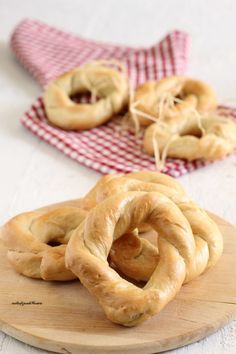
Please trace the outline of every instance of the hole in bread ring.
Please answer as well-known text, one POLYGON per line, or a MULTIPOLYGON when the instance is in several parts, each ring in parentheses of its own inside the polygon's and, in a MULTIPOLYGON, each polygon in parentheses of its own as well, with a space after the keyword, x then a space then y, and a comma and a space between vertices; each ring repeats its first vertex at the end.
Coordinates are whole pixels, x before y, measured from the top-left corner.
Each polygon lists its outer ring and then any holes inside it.
POLYGON ((84 103, 91 104, 96 102, 101 98, 96 95, 97 94, 92 95, 92 93, 88 91, 83 91, 85 92, 78 92, 73 94, 69 96, 70 99, 77 104, 84 103))
POLYGON ((47 86, 43 96, 44 103, 47 116, 50 122, 61 128, 71 130, 79 130, 90 129, 100 125, 106 122, 123 109, 128 104, 128 79, 124 74, 110 67, 107 67, 101 64, 88 64, 72 70, 62 75, 52 82, 47 86), (83 92, 90 92, 92 96, 92 103, 75 103, 70 97, 83 92), (96 97, 100 98, 96 102, 96 97))
POLYGON ((195 242, 188 223, 176 205, 163 195, 159 193, 130 192, 118 194, 103 201, 90 211, 85 221, 73 233, 68 244, 66 252, 66 264, 78 277, 85 287, 96 296, 106 315, 112 321, 127 326, 133 326, 147 319, 160 311, 176 294, 180 288, 185 278, 186 268, 191 266, 195 252, 195 242), (143 222, 148 223, 158 234, 158 247, 160 255, 160 259, 154 272, 145 287, 141 289, 120 277, 114 270, 110 268, 107 259, 109 252, 114 241, 123 235, 133 230, 143 222))
POLYGON ((159 252, 157 246, 153 244, 144 238, 139 236, 137 232, 133 232, 124 235, 115 241, 112 246, 109 256, 109 261, 112 265, 112 267, 120 271, 125 275, 129 277, 138 281, 143 281, 147 282, 150 278, 154 271, 157 266, 159 259, 159 252))
POLYGON ((181 114, 181 115, 190 111, 195 110, 202 112, 206 112, 215 109, 217 103, 216 96, 212 88, 205 83, 201 81, 179 76, 171 76, 157 81, 149 81, 138 87, 134 96, 134 105, 137 101, 136 107, 137 111, 136 116, 139 120, 140 125, 147 126, 153 123, 150 119, 145 118, 145 114, 153 117, 166 119, 164 118, 181 114), (139 110, 141 114, 137 114, 139 110), (141 115, 143 111, 144 116, 141 115))

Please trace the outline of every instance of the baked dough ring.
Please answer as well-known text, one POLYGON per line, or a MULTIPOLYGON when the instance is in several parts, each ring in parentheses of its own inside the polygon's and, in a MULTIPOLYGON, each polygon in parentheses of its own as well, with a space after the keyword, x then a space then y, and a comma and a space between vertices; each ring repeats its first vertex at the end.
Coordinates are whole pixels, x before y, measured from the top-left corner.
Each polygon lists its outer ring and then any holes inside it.
POLYGON ((106 122, 110 119, 117 113, 121 111, 128 102, 128 79, 119 71, 95 62, 90 64, 85 65, 72 70, 59 77, 47 86, 43 96, 45 108, 49 121, 61 128, 69 130, 82 130, 94 128, 106 122), (78 103, 73 102, 70 98, 74 94, 86 91, 93 91, 99 99, 99 100, 92 104, 78 103))
POLYGON ((66 245, 69 239, 72 230, 78 226, 83 221, 87 214, 85 210, 75 207, 63 206, 65 207, 56 207, 46 212, 42 210, 31 212, 21 214, 11 219, 3 228, 1 236, 4 243, 8 248, 8 259, 13 268, 19 273, 32 278, 40 278, 46 280, 53 280, 62 281, 76 279, 75 275, 65 267, 65 262, 64 258, 66 245), (50 244, 55 242, 56 246, 50 244))
POLYGON ((144 136, 144 149, 149 155, 154 155, 154 151, 153 138, 157 141, 159 151, 161 154, 168 143, 167 156, 186 159, 191 161, 197 159, 210 160, 214 161, 220 159, 233 152, 236 147, 236 123, 228 118, 216 116, 212 116, 201 119, 201 125, 204 131, 203 135, 199 128, 199 123, 196 116, 183 116, 180 120, 182 123, 178 125, 170 123, 158 122, 153 124, 146 129, 144 136))
MULTIPOLYGON (((223 248, 222 236, 217 226, 207 214, 205 211, 200 208, 185 195, 179 193, 179 191, 161 184, 146 183, 133 179, 123 177, 111 180, 100 189, 98 189, 97 195, 100 202, 103 200, 119 193, 134 191, 157 192, 162 193, 173 201, 179 208, 188 221, 193 233, 196 242, 195 269, 188 273, 185 279, 185 283, 191 280, 202 273, 208 268, 214 266, 222 254, 223 248)), ((129 235, 119 238, 114 244, 110 253, 110 259, 115 266, 125 274, 134 279, 147 281, 155 269, 159 259, 158 249, 145 239, 141 238, 136 233, 130 233, 129 235)))
MULTIPOLYGON (((191 79, 187 77, 177 76, 171 76, 157 81, 148 81, 137 88, 134 97, 134 102, 137 102, 136 108, 142 112, 157 118, 159 118, 158 108, 160 103, 160 98, 167 94, 168 94, 181 99, 181 102, 176 103, 173 108, 169 107, 164 109, 164 118, 178 114, 182 114, 194 109, 201 112, 206 112, 216 108, 217 103, 216 96, 212 88, 202 81, 191 79)), ((139 119, 140 125, 145 126, 151 125, 152 121, 137 114, 137 118, 139 119)))
POLYGON ((77 227, 86 216, 88 211, 96 205, 97 190, 114 177, 108 175, 100 178, 94 187, 87 194, 84 198, 64 202, 51 205, 34 211, 21 214, 13 218, 5 224, 1 231, 1 238, 8 250, 8 259, 13 268, 19 273, 32 278, 41 278, 45 280, 70 280, 76 278, 74 274, 65 268, 65 263, 64 258, 66 246, 72 230, 77 227), (47 244, 51 242, 62 244, 55 247, 47 244))
POLYGON ((125 326, 133 326, 149 318, 160 311, 168 302, 172 300, 181 287, 186 275, 186 270, 193 267, 196 246, 188 223, 177 206, 166 197, 159 193, 129 192, 116 195, 105 200, 90 211, 85 221, 72 234, 66 250, 66 264, 71 271, 76 274, 82 283, 98 300, 110 320, 125 326), (121 236, 133 230, 143 222, 150 224, 158 233, 158 247, 160 254, 160 259, 154 272, 145 287, 141 289, 123 279, 109 266, 107 259, 112 243, 121 236))

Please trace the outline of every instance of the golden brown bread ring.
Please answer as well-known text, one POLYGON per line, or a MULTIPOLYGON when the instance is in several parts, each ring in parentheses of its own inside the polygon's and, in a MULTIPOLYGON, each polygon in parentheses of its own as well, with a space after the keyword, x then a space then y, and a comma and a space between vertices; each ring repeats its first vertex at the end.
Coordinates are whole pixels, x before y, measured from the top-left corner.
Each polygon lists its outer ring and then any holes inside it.
MULTIPOLYGON (((162 184, 146 183, 133 179, 123 177, 119 177, 110 181, 97 191, 97 197, 99 202, 113 195, 121 193, 126 193, 131 191, 158 192, 163 194, 172 200, 179 208, 189 223, 195 238, 196 247, 195 264, 191 271, 187 273, 185 283, 191 280, 216 263, 222 254, 223 247, 222 236, 217 226, 206 213, 194 203, 185 195, 177 190, 162 184)), ((137 280, 143 280, 147 281, 155 268, 158 260, 158 249, 145 240, 134 234, 130 234, 127 239, 124 236, 114 243, 110 257, 111 261, 125 274, 137 280)), ((156 173, 157 177, 161 173, 156 173)))
POLYGON ((1 236, 4 243, 8 249, 8 259, 13 268, 19 273, 34 278, 40 278, 46 280, 54 280, 61 281, 75 279, 75 275, 70 270, 66 269, 64 258, 66 245, 69 239, 72 230, 77 227, 83 221, 88 212, 78 207, 65 207, 56 207, 47 212, 39 211, 24 213, 13 218, 3 227, 1 236), (50 244, 55 242, 56 246, 50 244))
POLYGON ((97 189, 115 177, 113 176, 103 176, 87 194, 84 198, 54 204, 34 211, 21 214, 13 218, 5 224, 1 231, 1 237, 5 245, 8 249, 8 259, 14 269, 19 273, 32 278, 41 278, 45 280, 70 280, 76 278, 73 273, 66 269, 64 258, 66 246, 73 228, 77 227, 86 216, 88 211, 96 205, 96 201, 97 189), (47 244, 51 242, 55 242, 61 244, 54 247, 47 244))
POLYGON ((46 87, 43 97, 45 108, 49 121, 61 128, 69 130, 81 130, 94 128, 106 122, 110 119, 117 113, 121 111, 128 102, 128 80, 121 72, 103 65, 91 65, 88 64, 74 69, 64 74, 53 81, 46 87), (73 94, 94 90, 94 91, 99 98, 96 102, 89 104, 73 102, 70 98, 73 94))
POLYGON ((172 157, 190 160, 200 159, 213 161, 223 158, 234 151, 236 147, 236 123, 230 119, 225 117, 214 116, 206 117, 201 119, 201 125, 204 130, 204 134, 203 135, 199 129, 199 124, 196 116, 181 116, 181 124, 178 125, 169 123, 159 122, 153 124, 146 129, 144 136, 144 150, 150 155, 154 155, 154 150, 153 139, 157 142, 160 153, 162 153, 165 147, 168 144, 167 156, 172 157), (171 140, 174 134, 175 136, 171 142, 171 140))
MULTIPOLYGON (((178 114, 182 114, 194 109, 201 112, 206 112, 216 108, 217 102, 216 96, 212 88, 205 83, 201 81, 181 76, 169 76, 171 77, 164 78, 159 81, 148 81, 138 87, 135 93, 134 100, 137 104, 136 108, 142 112, 157 118, 159 117, 158 109, 160 97, 167 93, 175 97, 181 98, 181 102, 176 103, 173 108, 169 107, 164 110, 164 118, 178 114)), ((146 126, 152 124, 152 121, 137 114, 137 117, 141 125, 146 126)))
POLYGON ((103 201, 90 211, 85 221, 72 234, 66 250, 66 264, 71 271, 76 274, 85 287, 96 297, 103 308, 107 317, 112 321, 127 326, 133 326, 149 318, 160 311, 178 292, 185 278, 187 268, 191 268, 194 262, 195 242, 189 225, 177 206, 166 197, 159 193, 130 192, 118 194, 103 201), (121 278, 107 263, 107 258, 113 242, 124 234, 133 230, 143 222, 150 224, 158 233, 158 247, 160 254, 160 259, 154 272, 145 287, 141 289, 121 278))

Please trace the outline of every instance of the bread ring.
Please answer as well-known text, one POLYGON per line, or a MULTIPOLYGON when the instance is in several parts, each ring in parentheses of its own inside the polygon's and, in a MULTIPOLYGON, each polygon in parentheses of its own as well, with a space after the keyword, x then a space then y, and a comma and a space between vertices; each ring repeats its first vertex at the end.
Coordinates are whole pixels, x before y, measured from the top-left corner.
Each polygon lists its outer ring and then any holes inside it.
MULTIPOLYGON (((167 94, 181 99, 181 102, 177 102, 173 107, 163 107, 164 109, 163 116, 166 117, 185 113, 194 109, 201 112, 206 112, 216 108, 217 103, 216 96, 212 88, 202 81, 191 79, 187 77, 177 76, 171 76, 157 81, 148 81, 137 88, 134 97, 134 102, 137 102, 136 108, 140 111, 145 113, 153 117, 159 118, 159 107, 161 99, 167 94)), ((145 126, 151 125, 152 121, 138 114, 136 115, 139 120, 140 125, 145 126)))
POLYGON ((84 198, 59 203, 42 208, 35 211, 21 214, 13 218, 5 224, 1 231, 1 238, 8 250, 8 259, 13 268, 19 273, 32 278, 40 278, 46 280, 70 280, 76 278, 74 274, 65 268, 65 263, 64 258, 66 246, 72 230, 79 225, 86 216, 88 211, 96 205, 96 199, 97 191, 104 184, 113 179, 115 176, 103 176, 87 194, 84 198), (48 243, 52 242, 60 244, 54 247, 48 243))
POLYGON ((191 161, 197 159, 210 160, 212 161, 224 158, 227 155, 233 152, 236 147, 236 123, 228 118, 216 116, 213 116, 201 119, 201 125, 204 132, 203 135, 200 130, 198 122, 195 116, 182 117, 182 124, 177 125, 163 122, 158 122, 153 124, 146 129, 144 136, 144 149, 149 155, 154 155, 154 149, 153 138, 157 143, 161 154, 168 143, 167 156, 186 159, 191 161), (175 134, 174 138, 171 137, 175 134))
POLYGON ((46 280, 56 280, 61 281, 75 279, 75 275, 70 270, 66 269, 64 258, 66 245, 69 239, 71 231, 79 225, 88 213, 82 209, 74 207, 65 207, 56 207, 48 212, 39 211, 24 213, 13 218, 5 225, 2 231, 2 238, 5 244, 8 248, 8 259, 13 268, 19 273, 34 278, 40 278, 46 280), (56 246, 51 245, 52 241, 56 246))
POLYGON ((189 224, 177 206, 170 199, 159 193, 129 192, 118 194, 103 201, 90 211, 86 219, 73 233, 68 244, 66 252, 66 264, 71 271, 78 276, 80 280, 89 291, 96 296, 106 315, 112 321, 127 326, 133 326, 147 319, 160 311, 176 294, 180 288, 186 276, 186 272, 194 267, 196 246, 189 224), (160 259, 154 272, 145 287, 141 289, 121 278, 107 263, 107 258, 113 242, 124 234, 133 230, 143 222, 150 224, 158 234, 158 247, 160 254, 160 259))
MULTIPOLYGON (((133 233, 125 235, 114 242, 109 256, 111 261, 118 269, 131 278, 138 280, 148 280, 153 269, 157 264, 159 258, 158 253, 158 249, 149 242, 144 239, 139 237, 133 233), (148 259, 148 261, 143 262, 144 259, 148 259)), ((158 172, 144 171, 140 171, 127 174, 127 175, 114 178, 101 186, 97 188, 96 199, 98 203, 115 194, 122 191, 157 191, 165 193, 166 189, 161 186, 169 187, 169 193, 176 194, 184 195, 185 193, 183 188, 176 180, 169 176, 158 172)), ((138 227, 139 232, 145 232, 150 230, 150 226, 143 224, 138 227)))
MULTIPOLYGON (((126 193, 131 191, 158 192, 163 194, 172 200, 179 208, 189 223, 195 238, 196 247, 195 262, 195 266, 186 276, 185 283, 191 280, 205 271, 208 267, 212 267, 218 260, 222 253, 223 247, 222 236, 216 224, 211 220, 209 216, 185 195, 179 193, 179 191, 161 184, 146 183, 133 179, 122 177, 112 180, 104 185, 102 189, 98 189, 97 195, 100 202, 103 200, 119 193, 126 193)), ((153 272, 158 261, 158 251, 154 246, 144 239, 134 234, 130 234, 126 240, 124 237, 115 242, 110 255, 111 261, 125 274, 137 280, 148 280, 153 272)), ((156 173, 157 176, 161 174, 156 173)))
POLYGON ((47 116, 50 122, 63 129, 72 130, 81 130, 94 128, 106 122, 110 119, 117 113, 121 111, 128 102, 128 79, 120 72, 111 68, 95 62, 94 64, 88 64, 72 70, 64 74, 53 81, 47 86, 43 96, 44 103, 47 116), (85 92, 87 91, 95 93, 99 100, 92 104, 78 103, 73 102, 70 97, 77 93, 85 92))

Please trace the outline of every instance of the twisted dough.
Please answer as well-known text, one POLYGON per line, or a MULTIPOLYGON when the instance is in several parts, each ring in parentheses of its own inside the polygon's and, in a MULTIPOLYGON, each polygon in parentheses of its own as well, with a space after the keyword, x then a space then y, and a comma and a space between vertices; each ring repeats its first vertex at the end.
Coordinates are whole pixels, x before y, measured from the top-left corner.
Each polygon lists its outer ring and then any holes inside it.
MULTIPOLYGON (((97 200, 100 202, 105 199, 120 193, 126 193, 132 191, 159 192, 171 199, 179 208, 187 220, 192 230, 195 240, 196 246, 195 261, 191 268, 188 268, 185 280, 185 283, 191 280, 202 273, 208 268, 213 266, 221 256, 223 248, 222 236, 216 224, 211 219, 204 210, 200 208, 185 195, 181 190, 159 183, 147 183, 137 180, 124 177, 120 177, 110 181, 97 191, 97 200)), ((147 281, 155 269, 159 260, 158 249, 145 239, 141 238, 135 233, 129 233, 115 242, 110 253, 110 258, 113 264, 125 274, 137 280, 142 280, 147 281)), ((159 173, 154 173, 158 176, 166 176, 159 173)), ((135 172, 133 176, 135 179, 135 172)))
POLYGON ((114 178, 109 180, 105 183, 97 187, 96 192, 96 202, 99 203, 105 199, 111 196, 120 192, 131 191, 147 191, 145 192, 154 191, 158 191, 164 194, 168 191, 170 196, 181 195, 186 195, 181 185, 175 180, 169 176, 158 172, 144 171, 142 172, 136 172, 130 173, 126 175, 121 176, 117 176, 114 178))
POLYGON ((179 117, 175 121, 170 119, 168 122, 158 122, 153 124, 146 129, 144 136, 144 149, 149 155, 154 155, 154 145, 153 141, 157 142, 159 150, 161 154, 168 144, 167 156, 172 157, 181 158, 189 160, 201 159, 208 160, 215 160, 220 159, 233 152, 236 146, 236 123, 228 118, 217 116, 212 116, 201 119, 201 125, 203 133, 199 130, 199 121, 195 115, 186 115, 179 117))
POLYGON ((117 113, 123 109, 128 102, 128 80, 122 73, 114 69, 105 66, 99 62, 94 62, 74 69, 66 73, 50 83, 47 87, 44 93, 43 98, 48 119, 57 126, 64 129, 73 130, 77 130, 90 129, 98 126, 106 122, 110 119, 117 113), (92 95, 100 99, 92 104, 75 103, 69 98, 77 93, 85 92, 87 91, 92 92, 92 95))
POLYGON ((71 271, 76 274, 85 287, 96 297, 103 308, 107 316, 112 321, 127 326, 133 326, 147 319, 160 311, 178 292, 186 276, 186 268, 191 267, 194 261, 195 249, 195 244, 191 229, 187 221, 177 206, 170 199, 159 193, 130 192, 121 193, 106 199, 90 211, 85 221, 72 234, 66 250, 66 264, 71 271), (141 289, 123 279, 108 265, 107 258, 113 242, 124 234, 133 230, 142 223, 148 223, 158 234, 159 261, 155 270, 145 287, 141 289))
MULTIPOLYGON (((137 180, 141 180, 142 182, 146 182, 159 184, 164 185, 173 189, 177 192, 181 194, 185 194, 184 188, 173 178, 165 174, 154 171, 156 172, 149 171, 143 170, 145 171, 133 172, 125 175, 126 178, 136 179, 137 180)), ((100 192, 100 187, 98 186, 96 193, 100 192)), ((107 179, 106 182, 110 182, 107 179)), ((104 185, 105 187, 105 182, 104 185)))
MULTIPOLYGON (((140 111, 154 117, 159 118, 160 113, 159 109, 162 103, 164 111, 163 113, 164 117, 163 118, 185 113, 194 109, 201 112, 205 112, 216 108, 217 100, 214 92, 211 87, 202 81, 191 79, 187 77, 177 76, 171 76, 158 81, 148 81, 137 88, 134 98, 134 104, 136 101, 136 108, 140 111), (180 98, 181 102, 177 102, 173 107, 169 106, 165 107, 164 101, 168 96, 180 98)), ((148 126, 152 123, 150 120, 139 114, 137 114, 140 124, 144 126, 148 126)))
MULTIPOLYGON (((74 274, 65 268, 64 257, 66 246, 73 229, 77 227, 86 216, 87 212, 95 206, 99 200, 98 196, 103 187, 111 181, 116 179, 117 176, 106 175, 100 178, 96 184, 87 194, 84 198, 56 204, 36 210, 36 211, 20 214, 12 219, 3 227, 2 238, 5 244, 8 248, 8 258, 11 264, 16 271, 29 277, 37 278, 41 278, 45 280, 69 280, 75 278, 74 274), (51 247, 50 242, 57 243, 56 247, 51 247)), ((128 175, 127 177, 136 176, 137 179, 159 181, 168 185, 174 186, 180 190, 181 188, 177 182, 167 176, 150 172, 139 172, 128 175)))
POLYGON ((8 259, 14 269, 19 273, 32 278, 40 278, 46 280, 69 280, 77 278, 74 274, 66 268, 64 258, 66 246, 70 237, 72 230, 79 226, 82 221, 86 216, 88 211, 96 205, 96 201, 97 189, 109 181, 113 179, 113 176, 103 176, 85 197, 81 199, 77 199, 65 202, 59 203, 30 212, 21 214, 13 218, 2 227, 1 238, 8 249, 8 259))
POLYGON ((84 198, 62 203, 19 215, 9 221, 3 228, 2 236, 9 249, 8 257, 16 271, 28 276, 48 280, 66 280, 73 279, 77 276, 90 292, 95 295, 110 320, 126 326, 133 326, 147 319, 160 311, 167 303, 173 299, 183 283, 191 280, 216 263, 222 252, 223 245, 221 235, 217 227, 207 214, 187 197, 182 187, 171 177, 159 173, 142 171, 129 174, 125 176, 104 176, 84 198), (145 223, 158 233, 157 248, 145 240, 140 238, 137 229, 145 223), (117 268, 135 279, 148 281, 143 290, 123 279, 110 267, 107 261, 108 255, 117 268), (49 242, 60 243, 54 247, 49 242))

